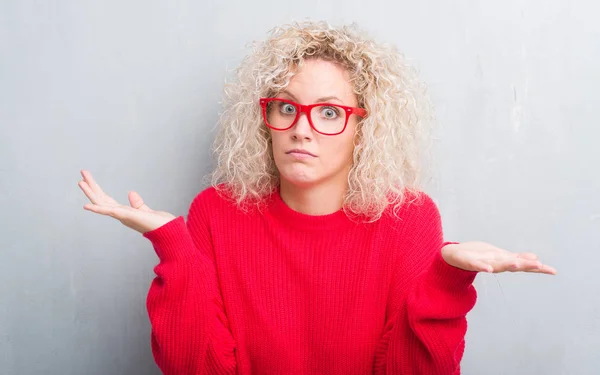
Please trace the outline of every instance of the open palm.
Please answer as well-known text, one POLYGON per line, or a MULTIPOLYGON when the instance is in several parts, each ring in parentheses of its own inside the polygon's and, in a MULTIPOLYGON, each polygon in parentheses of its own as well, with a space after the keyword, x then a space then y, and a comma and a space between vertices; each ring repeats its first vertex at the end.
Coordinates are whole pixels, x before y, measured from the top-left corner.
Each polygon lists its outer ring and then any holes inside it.
POLYGON ((153 210, 145 204, 140 195, 134 191, 130 191, 128 195, 130 206, 120 204, 115 200, 104 192, 94 179, 91 173, 86 170, 80 170, 83 180, 78 183, 79 186, 91 202, 83 206, 84 209, 100 214, 110 216, 119 220, 122 224, 143 234, 144 233, 158 228, 174 219, 175 216, 167 212, 153 210))
POLYGON ((489 272, 497 273, 504 272, 530 272, 550 274, 554 275, 558 272, 553 268, 540 262, 537 255, 530 252, 514 253, 485 242, 479 241, 471 241, 458 244, 451 244, 447 245, 442 248, 442 256, 447 263, 458 268, 470 271, 489 272))

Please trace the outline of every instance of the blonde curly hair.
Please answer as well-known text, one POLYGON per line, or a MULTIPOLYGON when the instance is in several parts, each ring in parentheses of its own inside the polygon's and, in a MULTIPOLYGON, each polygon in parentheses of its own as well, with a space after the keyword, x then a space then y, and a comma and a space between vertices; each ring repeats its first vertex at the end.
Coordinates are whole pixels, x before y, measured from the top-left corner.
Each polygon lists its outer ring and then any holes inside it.
POLYGON ((353 164, 348 177, 349 188, 344 198, 344 211, 349 216, 362 216, 368 221, 377 220, 391 204, 395 214, 408 195, 418 197, 429 148, 429 137, 433 115, 432 107, 424 85, 418 78, 416 69, 407 64, 405 57, 392 45, 373 41, 354 23, 335 28, 326 21, 302 21, 276 27, 269 31, 270 37, 263 41, 251 42, 252 50, 235 70, 234 80, 225 83, 223 109, 218 120, 219 129, 213 144, 213 153, 216 158, 216 167, 210 177, 212 186, 234 200, 244 210, 245 203, 258 204, 279 185, 279 174, 274 161, 269 130, 263 122, 259 98, 274 96, 288 85, 290 80, 308 58, 317 58, 338 63, 348 70, 360 108, 365 108, 368 114, 358 124, 354 140, 353 164))

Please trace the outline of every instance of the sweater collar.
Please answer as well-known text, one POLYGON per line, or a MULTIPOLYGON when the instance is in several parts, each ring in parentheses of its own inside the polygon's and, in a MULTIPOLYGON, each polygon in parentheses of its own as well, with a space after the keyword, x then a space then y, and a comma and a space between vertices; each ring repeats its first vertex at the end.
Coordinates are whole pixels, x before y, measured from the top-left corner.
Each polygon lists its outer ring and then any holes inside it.
POLYGON ((276 187, 271 194, 270 204, 269 209, 275 219, 285 225, 293 228, 311 230, 322 230, 340 229, 352 226, 355 224, 346 214, 342 208, 333 213, 322 215, 311 215, 299 212, 289 207, 281 197, 280 192, 280 188, 276 187))

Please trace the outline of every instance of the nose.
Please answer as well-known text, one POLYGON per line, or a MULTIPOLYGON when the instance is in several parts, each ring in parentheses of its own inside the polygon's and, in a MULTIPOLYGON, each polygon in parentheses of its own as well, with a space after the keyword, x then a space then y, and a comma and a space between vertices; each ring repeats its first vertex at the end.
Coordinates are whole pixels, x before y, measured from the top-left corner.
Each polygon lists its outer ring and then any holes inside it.
POLYGON ((307 113, 302 112, 299 117, 297 121, 292 128, 292 137, 295 139, 300 138, 304 138, 309 139, 313 137, 313 130, 309 122, 307 113))

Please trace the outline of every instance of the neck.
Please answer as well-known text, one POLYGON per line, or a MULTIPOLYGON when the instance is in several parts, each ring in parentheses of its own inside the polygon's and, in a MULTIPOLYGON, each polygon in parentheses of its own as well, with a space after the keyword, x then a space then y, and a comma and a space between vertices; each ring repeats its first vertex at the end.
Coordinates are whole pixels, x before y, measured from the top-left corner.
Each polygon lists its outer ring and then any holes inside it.
POLYGON ((329 182, 308 186, 300 186, 294 185, 282 179, 280 182, 280 194, 282 199, 289 207, 295 211, 309 215, 326 215, 334 213, 338 211, 342 208, 345 194, 348 188, 347 181, 345 184, 329 182))

